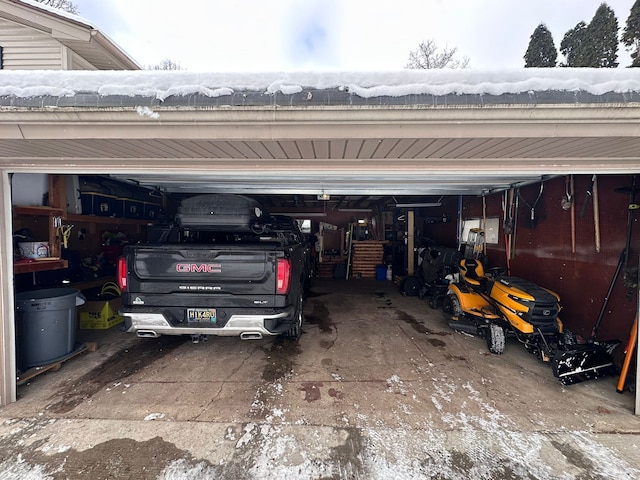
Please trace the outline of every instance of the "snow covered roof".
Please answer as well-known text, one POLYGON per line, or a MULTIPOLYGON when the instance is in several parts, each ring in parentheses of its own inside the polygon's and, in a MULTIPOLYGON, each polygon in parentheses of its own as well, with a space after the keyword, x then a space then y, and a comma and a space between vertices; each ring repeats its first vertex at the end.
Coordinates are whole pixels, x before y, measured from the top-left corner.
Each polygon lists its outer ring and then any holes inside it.
POLYGON ((140 66, 125 51, 106 35, 92 22, 80 16, 42 4, 33 0, 1 0, 0 16, 29 27, 46 32, 59 42, 89 61, 97 68, 103 70, 121 69, 138 70, 140 66))
POLYGON ((61 71, 0 71, 0 156, 0 165, 17 172, 34 168, 63 173, 107 172, 173 191, 191 189, 202 191, 250 191, 254 193, 284 193, 282 180, 291 194, 378 195, 401 191, 411 195, 478 194, 538 181, 549 176, 584 173, 620 174, 638 171, 638 110, 640 106, 640 78, 634 69, 556 69, 358 72, 195 73, 186 71, 119 71, 97 72, 61 71))
POLYGON ((8 0, 14 3, 21 4, 19 3, 25 4, 38 9, 44 10, 51 14, 55 16, 61 17, 81 24, 87 27, 92 28, 96 28, 94 24, 88 20, 78 15, 67 12, 61 9, 52 7, 34 0, 8 0))
POLYGON ((603 102, 624 103, 640 101, 640 76, 635 69, 582 69, 557 68, 551 69, 483 70, 407 70, 380 72, 315 72, 211 73, 178 71, 0 71, 0 95, 3 105, 35 105, 80 106, 85 102, 91 105, 139 104, 142 96, 155 105, 183 104, 187 97, 191 105, 244 105, 273 103, 273 98, 278 96, 280 102, 304 105, 357 103, 409 104, 522 103, 526 104, 603 102))

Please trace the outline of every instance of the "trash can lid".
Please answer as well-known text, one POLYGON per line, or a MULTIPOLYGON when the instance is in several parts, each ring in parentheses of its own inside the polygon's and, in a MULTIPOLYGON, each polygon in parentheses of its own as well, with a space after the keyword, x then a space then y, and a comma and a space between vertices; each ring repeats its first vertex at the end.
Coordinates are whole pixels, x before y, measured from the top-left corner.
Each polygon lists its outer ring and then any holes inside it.
POLYGON ((80 290, 68 287, 64 287, 60 288, 50 288, 17 293, 15 297, 16 308, 18 309, 30 306, 37 305, 37 302, 49 301, 53 301, 52 307, 68 302, 76 306, 76 299, 80 294, 80 290))

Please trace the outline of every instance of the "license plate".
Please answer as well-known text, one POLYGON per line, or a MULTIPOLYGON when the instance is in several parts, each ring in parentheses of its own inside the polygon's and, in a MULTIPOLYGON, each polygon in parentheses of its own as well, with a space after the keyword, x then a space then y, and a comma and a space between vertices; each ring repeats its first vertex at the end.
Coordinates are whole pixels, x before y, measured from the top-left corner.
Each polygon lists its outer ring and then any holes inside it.
POLYGON ((216 323, 216 309, 190 308, 187 311, 187 318, 188 322, 199 322, 216 323))

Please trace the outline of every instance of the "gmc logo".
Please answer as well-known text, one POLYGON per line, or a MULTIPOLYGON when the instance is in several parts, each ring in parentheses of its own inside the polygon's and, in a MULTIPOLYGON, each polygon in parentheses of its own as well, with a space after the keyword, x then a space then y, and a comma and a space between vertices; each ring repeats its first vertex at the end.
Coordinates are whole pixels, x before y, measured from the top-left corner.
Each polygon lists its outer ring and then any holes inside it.
POLYGON ((182 273, 221 273, 221 264, 197 264, 193 263, 189 264, 185 263, 176 264, 176 271, 182 273))

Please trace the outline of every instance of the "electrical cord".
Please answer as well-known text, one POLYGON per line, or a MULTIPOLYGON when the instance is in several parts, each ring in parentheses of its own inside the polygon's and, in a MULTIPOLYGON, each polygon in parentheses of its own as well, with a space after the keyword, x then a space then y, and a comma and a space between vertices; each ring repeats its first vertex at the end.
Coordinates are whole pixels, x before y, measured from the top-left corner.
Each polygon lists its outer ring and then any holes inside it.
POLYGON ((70 237, 72 228, 75 226, 73 225, 60 225, 58 228, 59 234, 64 248, 68 248, 68 241, 70 237))
POLYGON ((517 190, 517 195, 527 206, 530 210, 530 215, 531 229, 535 228, 536 222, 535 213, 535 209, 542 195, 544 188, 544 182, 541 182, 539 192, 537 197, 532 205, 528 203, 524 197, 520 194, 520 189, 517 190))

